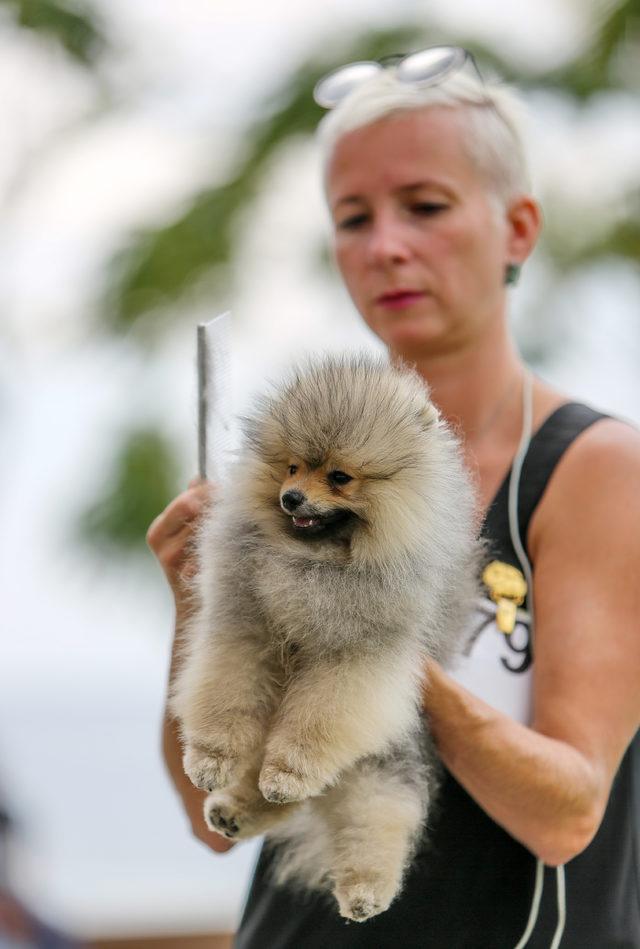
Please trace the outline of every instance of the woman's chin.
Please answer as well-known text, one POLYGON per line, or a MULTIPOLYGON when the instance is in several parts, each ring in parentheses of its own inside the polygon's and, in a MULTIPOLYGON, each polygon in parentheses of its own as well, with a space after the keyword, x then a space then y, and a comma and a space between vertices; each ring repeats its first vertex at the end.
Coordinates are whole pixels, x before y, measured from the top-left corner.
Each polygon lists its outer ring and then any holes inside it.
POLYGON ((445 328, 439 319, 421 317, 409 317, 387 321, 377 327, 372 327, 377 334, 392 351, 399 352, 429 349, 443 340, 445 333, 445 328))

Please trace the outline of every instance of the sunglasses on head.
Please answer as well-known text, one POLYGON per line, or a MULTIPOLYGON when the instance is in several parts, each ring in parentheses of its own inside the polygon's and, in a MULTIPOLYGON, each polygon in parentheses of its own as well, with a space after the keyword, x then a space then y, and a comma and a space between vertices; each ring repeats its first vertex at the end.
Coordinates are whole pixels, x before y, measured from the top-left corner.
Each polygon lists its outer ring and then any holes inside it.
POLYGON ((396 54, 385 57, 378 61, 363 61, 350 63, 334 69, 319 80, 314 89, 313 96, 316 103, 326 109, 332 109, 354 90, 384 69, 393 69, 396 80, 410 85, 427 86, 434 85, 470 64, 481 82, 482 78, 472 53, 462 47, 450 46, 434 46, 407 54, 396 54))

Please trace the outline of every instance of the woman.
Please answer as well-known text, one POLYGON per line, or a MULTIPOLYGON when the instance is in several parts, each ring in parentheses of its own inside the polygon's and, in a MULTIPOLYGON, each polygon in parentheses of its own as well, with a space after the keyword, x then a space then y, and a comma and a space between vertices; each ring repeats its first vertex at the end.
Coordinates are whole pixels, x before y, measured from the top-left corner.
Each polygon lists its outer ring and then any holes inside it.
MULTIPOLYGON (((413 362, 430 387, 433 400, 462 438, 466 459, 474 477, 491 559, 518 569, 528 581, 527 611, 535 616, 535 653, 525 613, 514 632, 500 632, 493 618, 472 635, 467 658, 451 673, 432 665, 425 680, 424 703, 447 773, 428 851, 417 855, 400 898, 386 912, 360 926, 346 925, 327 904, 301 900, 268 884, 266 857, 260 861, 236 945, 241 949, 433 947, 437 949, 510 949, 522 946, 586 949, 640 946, 640 909, 638 903, 638 802, 633 803, 633 768, 640 774, 640 637, 636 634, 640 600, 634 574, 640 557, 640 437, 629 426, 576 404, 527 372, 511 340, 507 322, 507 286, 533 249, 540 227, 540 210, 530 194, 513 98, 502 88, 483 84, 465 50, 443 49, 414 54, 390 66, 347 67, 318 86, 321 104, 335 107, 322 124, 326 188, 338 267, 364 322, 387 344, 391 358, 413 362)), ((176 595, 178 636, 186 608, 181 574, 189 569, 187 544, 209 489, 196 483, 154 522, 148 536, 176 595)), ((165 721, 165 756, 197 835, 218 852, 230 845, 205 830, 201 796, 183 776, 175 730, 165 721)), ((503 593, 490 578, 487 592, 498 600, 503 593)))

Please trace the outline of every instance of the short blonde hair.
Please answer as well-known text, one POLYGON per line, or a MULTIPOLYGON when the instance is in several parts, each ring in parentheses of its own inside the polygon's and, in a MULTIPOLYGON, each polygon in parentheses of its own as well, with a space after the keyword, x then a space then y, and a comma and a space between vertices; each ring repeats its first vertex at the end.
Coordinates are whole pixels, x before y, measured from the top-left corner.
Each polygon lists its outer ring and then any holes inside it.
POLYGON ((320 121, 317 134, 323 155, 325 172, 337 142, 344 134, 395 113, 438 107, 455 109, 461 114, 466 146, 471 159, 485 176, 492 193, 504 204, 515 195, 531 191, 530 176, 523 143, 524 105, 515 91, 499 82, 483 82, 478 78, 461 71, 448 76, 439 83, 425 87, 400 81, 395 76, 392 68, 385 68, 354 90, 320 121))

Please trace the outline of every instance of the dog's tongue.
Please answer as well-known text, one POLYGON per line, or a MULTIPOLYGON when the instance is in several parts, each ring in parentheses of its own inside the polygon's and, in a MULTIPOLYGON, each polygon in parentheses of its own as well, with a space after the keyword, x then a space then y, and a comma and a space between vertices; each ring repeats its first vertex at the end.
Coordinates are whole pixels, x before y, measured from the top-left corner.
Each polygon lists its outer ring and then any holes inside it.
POLYGON ((296 527, 309 527, 313 526, 317 523, 317 519, 312 518, 308 517, 293 517, 293 522, 296 527))

